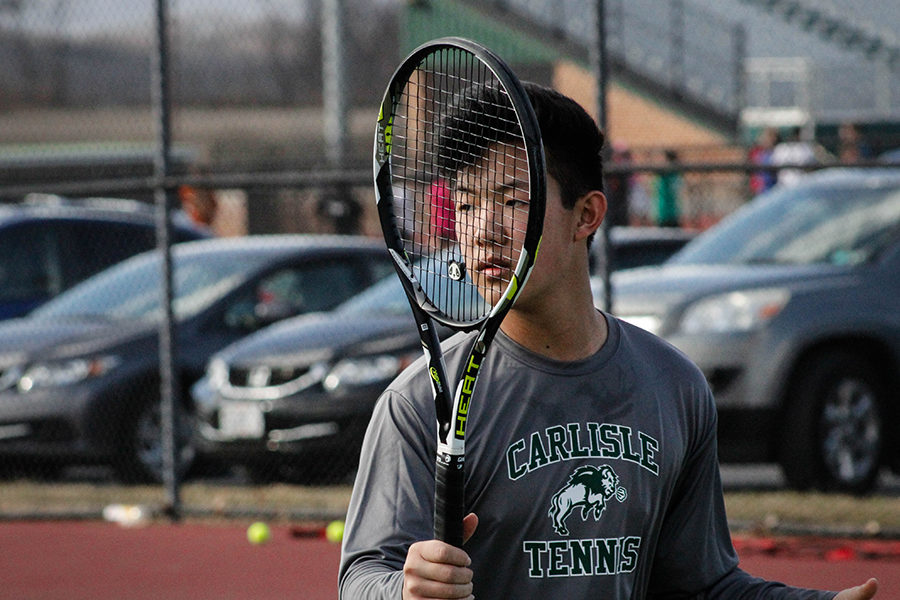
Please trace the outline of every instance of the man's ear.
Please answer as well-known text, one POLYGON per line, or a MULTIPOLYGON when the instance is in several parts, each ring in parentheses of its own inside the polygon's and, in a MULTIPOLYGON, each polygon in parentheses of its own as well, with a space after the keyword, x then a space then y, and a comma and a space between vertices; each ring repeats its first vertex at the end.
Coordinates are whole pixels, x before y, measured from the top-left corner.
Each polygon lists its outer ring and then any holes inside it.
POLYGON ((592 235, 601 225, 605 217, 607 206, 607 201, 605 195, 601 192, 597 190, 593 190, 584 195, 577 200, 574 209, 579 216, 576 226, 574 241, 580 241, 592 235))

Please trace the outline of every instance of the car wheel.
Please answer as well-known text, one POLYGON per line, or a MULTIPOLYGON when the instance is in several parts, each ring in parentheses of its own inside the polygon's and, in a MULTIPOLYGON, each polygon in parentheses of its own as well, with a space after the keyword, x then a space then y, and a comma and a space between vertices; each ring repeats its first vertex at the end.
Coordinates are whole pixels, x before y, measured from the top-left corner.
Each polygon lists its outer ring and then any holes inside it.
MULTIPOLYGON (((132 412, 123 429, 125 434, 120 447, 120 455, 115 465, 116 471, 122 481, 136 483, 162 483, 163 477, 162 413, 159 400, 155 399, 144 402, 132 412)), ((183 407, 176 405, 175 415, 176 471, 178 478, 183 477, 194 463, 196 456, 196 450, 191 442, 192 429, 190 419, 183 407)))
POLYGON ((813 488, 853 493, 865 493, 873 488, 877 479, 884 445, 884 424, 885 388, 875 369, 865 361, 850 352, 834 351, 819 356, 805 365, 792 385, 788 400, 780 460, 789 487, 797 489, 813 488))
POLYGON ((59 479, 63 476, 64 465, 54 462, 22 460, 10 463, 9 461, 0 465, 0 481, 12 480, 25 478, 37 481, 51 482, 59 479))
POLYGON ((279 465, 273 461, 260 461, 244 465, 243 469, 247 479, 251 484, 258 485, 263 485, 273 483, 279 481, 279 465))
POLYGON ((282 457, 271 461, 254 463, 245 465, 246 476, 252 484, 266 484, 274 482, 282 482, 301 485, 330 485, 352 483, 356 472, 356 464, 351 466, 335 465, 319 457, 282 457))

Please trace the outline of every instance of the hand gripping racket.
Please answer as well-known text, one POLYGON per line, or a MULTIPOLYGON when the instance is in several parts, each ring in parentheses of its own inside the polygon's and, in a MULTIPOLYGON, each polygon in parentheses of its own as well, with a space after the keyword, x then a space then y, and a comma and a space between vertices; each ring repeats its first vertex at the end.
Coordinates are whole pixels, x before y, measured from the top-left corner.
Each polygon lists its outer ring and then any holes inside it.
POLYGON ((413 310, 426 357, 434 395, 438 435, 435 486, 434 534, 436 538, 461 547, 464 510, 464 466, 466 425, 480 366, 502 321, 522 289, 533 266, 541 237, 545 198, 545 164, 538 123, 524 88, 508 66, 490 50, 462 38, 441 38, 417 48, 397 69, 385 93, 378 119, 375 140, 374 169, 377 206, 384 237, 413 310), (479 330, 453 389, 446 370, 434 322, 459 330, 479 330))

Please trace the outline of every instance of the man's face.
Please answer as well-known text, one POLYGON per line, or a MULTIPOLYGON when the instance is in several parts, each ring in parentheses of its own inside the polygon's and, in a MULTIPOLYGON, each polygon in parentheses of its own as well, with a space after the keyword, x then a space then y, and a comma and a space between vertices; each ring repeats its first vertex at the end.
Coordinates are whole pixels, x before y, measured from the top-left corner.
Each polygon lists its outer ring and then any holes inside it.
POLYGON ((510 281, 524 240, 529 210, 529 180, 526 154, 523 147, 506 143, 494 144, 477 163, 458 172, 453 194, 457 237, 471 278, 478 288, 480 294, 491 304, 496 304, 510 281))

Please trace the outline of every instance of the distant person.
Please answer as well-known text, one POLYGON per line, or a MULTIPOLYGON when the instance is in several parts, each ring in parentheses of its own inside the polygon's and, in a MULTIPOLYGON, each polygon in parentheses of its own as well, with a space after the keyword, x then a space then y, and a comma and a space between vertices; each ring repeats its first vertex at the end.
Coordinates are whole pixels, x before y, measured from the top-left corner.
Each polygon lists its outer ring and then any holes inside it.
POLYGON ((634 172, 629 179, 628 197, 629 217, 629 223, 633 226, 651 226, 655 223, 652 188, 654 183, 653 178, 647 173, 634 172))
POLYGON ((430 185, 428 194, 431 207, 431 222, 430 227, 433 244, 438 247, 446 246, 456 241, 455 222, 455 213, 451 199, 449 186, 443 180, 437 179, 430 185))
MULTIPOLYGON (((748 159, 751 163, 769 167, 772 163, 772 156, 774 148, 780 141, 780 136, 777 129, 772 127, 767 127, 762 130, 748 153, 748 159)), ((753 195, 761 194, 774 186, 777 180, 777 176, 775 170, 760 170, 750 174, 750 190, 753 195)))
POLYGON ((194 224, 202 228, 211 230, 218 211, 218 200, 213 190, 186 185, 183 185, 178 188, 178 197, 182 210, 194 224))
POLYGON ((661 227, 680 227, 680 220, 679 195, 681 184, 681 174, 675 167, 678 160, 678 154, 673 150, 669 149, 664 152, 665 163, 673 169, 660 172, 656 180, 656 213, 657 225, 661 227))
POLYGON ((857 124, 850 122, 844 122, 839 128, 838 134, 839 138, 838 151, 838 156, 841 162, 847 164, 851 164, 871 159, 873 156, 872 148, 864 138, 857 124))
MULTIPOLYGON (((606 178, 606 194, 608 201, 607 222, 610 227, 628 225, 630 212, 629 201, 632 173, 627 172, 609 174, 606 178)), ((614 166, 627 167, 631 162, 631 152, 627 147, 614 143, 611 158, 614 166)))
POLYGON ((346 235, 358 234, 360 230, 360 221, 362 214, 362 208, 359 203, 352 195, 349 189, 340 185, 331 189, 325 190, 320 198, 317 208, 319 216, 329 220, 332 224, 335 233, 346 235))
POLYGON ((786 166, 790 168, 782 168, 777 171, 777 184, 790 185, 796 184, 806 171, 802 166, 815 164, 817 160, 816 152, 812 143, 803 139, 801 127, 793 127, 784 140, 775 145, 772 152, 771 161, 774 166, 786 166))

